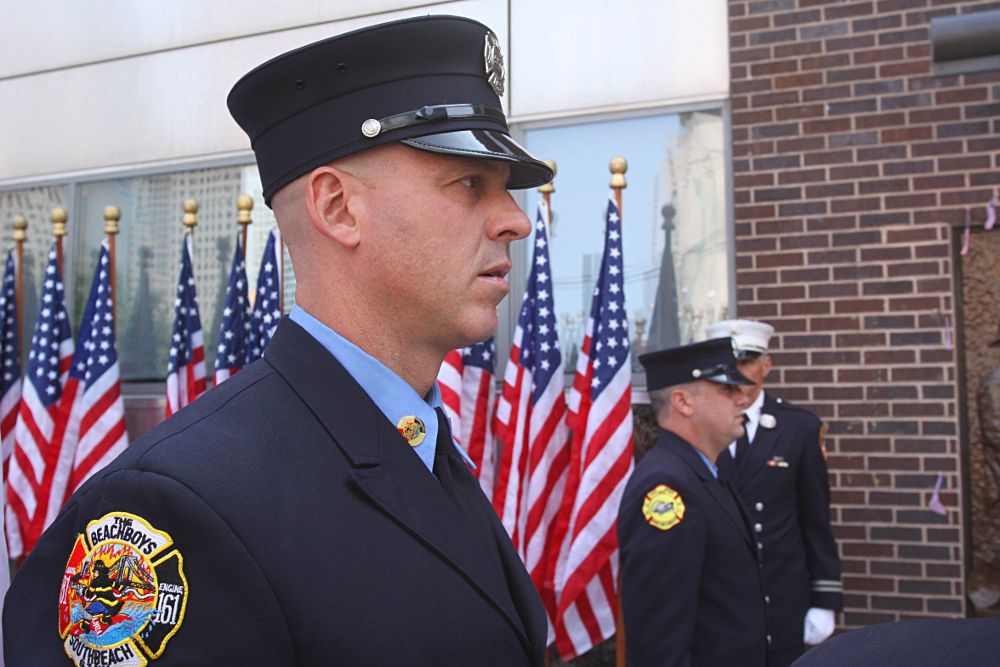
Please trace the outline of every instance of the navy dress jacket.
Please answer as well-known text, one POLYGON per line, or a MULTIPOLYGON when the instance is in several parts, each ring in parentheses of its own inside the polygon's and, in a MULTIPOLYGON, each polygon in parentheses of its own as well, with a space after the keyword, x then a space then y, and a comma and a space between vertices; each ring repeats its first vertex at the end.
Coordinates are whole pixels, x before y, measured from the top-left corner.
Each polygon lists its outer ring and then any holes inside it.
POLYGON ((631 667, 719 667, 723 666, 762 667, 766 664, 767 634, 761 564, 745 515, 731 488, 713 476, 694 448, 674 433, 662 430, 655 444, 640 461, 626 487, 618 517, 618 535, 621 558, 621 596, 625 627, 627 664, 631 667))
POLYGON ((476 481, 452 446, 439 444, 433 475, 359 385, 325 349, 295 323, 283 319, 264 356, 134 443, 122 456, 87 482, 72 498, 15 577, 4 608, 5 656, 9 667, 62 665, 81 664, 147 664, 157 667, 178 665, 367 666, 435 665, 542 666, 547 625, 542 604, 511 543, 476 481), (96 650, 85 639, 111 645, 113 631, 126 641, 96 650), (156 592, 156 612, 150 613, 151 593, 156 592), (144 627, 128 625, 145 617, 144 627))

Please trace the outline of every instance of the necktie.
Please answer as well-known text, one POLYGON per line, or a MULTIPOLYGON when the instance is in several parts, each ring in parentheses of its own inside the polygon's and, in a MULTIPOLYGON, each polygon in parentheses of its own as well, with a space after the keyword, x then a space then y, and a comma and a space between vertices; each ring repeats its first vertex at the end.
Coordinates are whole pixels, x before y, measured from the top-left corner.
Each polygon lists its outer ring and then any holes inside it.
POLYGON ((750 443, 748 435, 747 427, 749 423, 749 416, 744 412, 744 433, 736 440, 736 452, 734 457, 734 461, 737 467, 741 464, 748 451, 750 443))
POLYGON ((437 427, 438 425, 433 471, 443 485, 450 491, 452 479, 447 457, 453 446, 450 433, 450 426, 448 420, 441 407, 436 407, 435 411, 437 418, 437 427))

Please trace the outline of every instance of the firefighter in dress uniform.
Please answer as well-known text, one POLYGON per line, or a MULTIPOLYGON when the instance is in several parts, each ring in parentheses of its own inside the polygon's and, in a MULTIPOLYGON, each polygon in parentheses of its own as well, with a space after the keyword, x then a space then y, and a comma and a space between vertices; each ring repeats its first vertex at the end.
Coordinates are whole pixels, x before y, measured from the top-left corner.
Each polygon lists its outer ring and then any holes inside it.
POLYGON ((743 388, 749 402, 746 412, 746 433, 719 455, 718 467, 740 496, 751 517, 756 539, 762 549, 765 583, 769 596, 768 617, 772 640, 769 666, 785 667, 802 654, 805 644, 818 644, 831 635, 835 626, 835 612, 843 609, 839 557, 829 517, 830 493, 822 424, 814 414, 765 392, 763 384, 773 364, 767 348, 774 328, 765 323, 745 320, 726 320, 708 326, 708 338, 732 337, 739 357, 738 369, 754 383, 743 388))

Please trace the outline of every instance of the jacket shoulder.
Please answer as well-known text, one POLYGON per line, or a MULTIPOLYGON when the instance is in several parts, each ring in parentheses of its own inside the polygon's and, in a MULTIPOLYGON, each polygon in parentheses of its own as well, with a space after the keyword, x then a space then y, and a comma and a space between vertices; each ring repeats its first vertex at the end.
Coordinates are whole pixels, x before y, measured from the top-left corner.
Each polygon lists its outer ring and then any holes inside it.
POLYGON ((805 424, 814 424, 818 428, 822 422, 820 418, 810 411, 805 408, 779 397, 772 399, 768 397, 767 404, 765 410, 769 408, 784 415, 795 419, 805 424))

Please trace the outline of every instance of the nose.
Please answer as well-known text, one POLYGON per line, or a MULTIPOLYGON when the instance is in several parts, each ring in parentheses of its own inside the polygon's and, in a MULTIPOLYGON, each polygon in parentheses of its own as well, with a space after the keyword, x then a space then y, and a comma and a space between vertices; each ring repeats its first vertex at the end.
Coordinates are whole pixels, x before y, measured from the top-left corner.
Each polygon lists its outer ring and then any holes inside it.
POLYGON ((531 223, 525 214, 517 205, 510 193, 505 190, 497 196, 495 210, 491 214, 488 232, 491 238, 509 242, 527 237, 531 232, 531 223))

